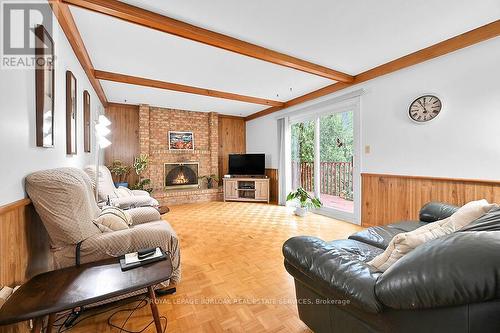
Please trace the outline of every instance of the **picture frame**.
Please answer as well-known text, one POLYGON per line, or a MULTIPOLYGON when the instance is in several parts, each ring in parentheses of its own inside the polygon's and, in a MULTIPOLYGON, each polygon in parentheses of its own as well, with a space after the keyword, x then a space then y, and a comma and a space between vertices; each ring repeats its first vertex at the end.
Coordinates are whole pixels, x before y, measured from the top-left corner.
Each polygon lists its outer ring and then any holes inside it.
POLYGON ((194 150, 194 136, 193 132, 172 131, 168 131, 168 140, 169 150, 194 150))
POLYGON ((35 74, 35 86, 36 132, 36 147, 53 148, 55 144, 54 131, 54 112, 55 90, 54 46, 53 40, 43 25, 37 25, 35 28, 35 57, 36 61, 35 74))
POLYGON ((75 77, 72 72, 68 70, 66 73, 66 146, 68 155, 73 155, 77 154, 77 81, 75 77))
POLYGON ((90 101, 90 94, 86 89, 83 93, 83 120, 84 148, 84 152, 90 153, 91 151, 91 124, 90 101))

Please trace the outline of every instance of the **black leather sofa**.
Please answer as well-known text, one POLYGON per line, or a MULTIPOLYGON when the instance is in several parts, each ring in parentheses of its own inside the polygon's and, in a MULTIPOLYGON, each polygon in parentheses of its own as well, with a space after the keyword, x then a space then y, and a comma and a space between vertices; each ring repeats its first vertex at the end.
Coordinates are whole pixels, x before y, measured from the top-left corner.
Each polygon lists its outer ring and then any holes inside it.
POLYGON ((286 270, 294 277, 298 310, 301 320, 316 332, 438 332, 469 333, 500 332, 500 209, 494 209, 460 231, 421 245, 401 259, 382 274, 366 263, 385 249, 394 235, 413 230, 424 225, 450 216, 458 207, 440 203, 428 203, 420 210, 420 221, 405 221, 384 226, 372 227, 352 235, 346 240, 337 240, 329 242, 313 237, 302 236, 289 239, 283 246, 286 270))

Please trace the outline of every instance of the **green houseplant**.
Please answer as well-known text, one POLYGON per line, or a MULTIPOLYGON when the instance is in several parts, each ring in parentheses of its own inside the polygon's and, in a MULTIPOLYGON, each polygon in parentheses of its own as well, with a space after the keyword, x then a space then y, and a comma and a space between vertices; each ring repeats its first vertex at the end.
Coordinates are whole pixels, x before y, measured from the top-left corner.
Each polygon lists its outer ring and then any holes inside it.
POLYGON ((297 215, 303 217, 307 213, 308 209, 319 208, 322 206, 322 202, 317 198, 312 196, 302 188, 300 187, 294 191, 290 192, 287 197, 287 201, 295 201, 299 204, 296 208, 294 212, 297 215))
POLYGON ((202 180, 206 180, 207 184, 207 188, 209 189, 213 188, 214 182, 216 185, 219 181, 219 179, 217 175, 213 174, 209 175, 207 175, 198 177, 198 179, 202 180))
POLYGON ((149 164, 149 156, 146 154, 141 154, 134 158, 133 168, 134 168, 136 174, 138 175, 139 179, 137 183, 131 187, 134 190, 144 190, 151 193, 153 189, 151 185, 151 180, 148 178, 142 178, 143 172, 148 168, 149 164))
POLYGON ((131 167, 126 165, 120 160, 114 160, 110 166, 108 166, 109 169, 112 174, 116 176, 116 178, 118 181, 114 183, 116 187, 122 186, 124 187, 128 187, 128 182, 124 181, 126 177, 130 172, 131 167))

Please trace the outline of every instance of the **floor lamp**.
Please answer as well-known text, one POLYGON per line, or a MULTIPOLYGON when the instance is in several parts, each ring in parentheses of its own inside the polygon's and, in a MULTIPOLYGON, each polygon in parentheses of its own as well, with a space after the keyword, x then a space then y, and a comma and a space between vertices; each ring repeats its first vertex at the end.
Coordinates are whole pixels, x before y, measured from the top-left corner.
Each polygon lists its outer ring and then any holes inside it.
POLYGON ((111 125, 111 121, 107 117, 103 115, 99 115, 97 123, 95 126, 95 130, 97 147, 96 152, 97 152, 96 167, 96 174, 95 193, 96 201, 100 200, 98 196, 99 187, 100 165, 100 161, 101 149, 108 147, 112 143, 105 137, 111 132, 108 126, 111 125))

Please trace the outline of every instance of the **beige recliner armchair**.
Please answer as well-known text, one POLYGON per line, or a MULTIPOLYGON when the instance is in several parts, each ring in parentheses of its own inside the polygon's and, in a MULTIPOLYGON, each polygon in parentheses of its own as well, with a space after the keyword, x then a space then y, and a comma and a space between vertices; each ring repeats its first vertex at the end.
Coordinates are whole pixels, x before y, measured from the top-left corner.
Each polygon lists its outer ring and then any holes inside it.
MULTIPOLYGON (((129 190, 124 188, 125 191, 120 191, 115 188, 110 170, 105 166, 101 165, 98 170, 100 170, 98 188, 98 200, 101 202, 107 202, 108 197, 111 205, 124 209, 147 206, 158 207, 159 204, 157 200, 150 196, 150 195, 147 191, 139 190, 129 190)), ((95 186, 96 174, 96 166, 89 166, 84 168, 85 173, 89 176, 94 186, 95 186)))
POLYGON ((133 225, 128 229, 102 233, 92 221, 99 215, 100 210, 95 201, 90 178, 82 170, 74 168, 60 168, 31 173, 26 179, 26 190, 49 235, 54 269, 75 265, 76 244, 80 243, 80 263, 96 261, 112 257, 118 257, 127 253, 150 247, 159 247, 170 253, 174 269, 170 282, 176 284, 181 277, 179 240, 175 232, 168 222, 161 220, 158 211, 151 207, 143 207, 128 210, 133 220, 133 225))

